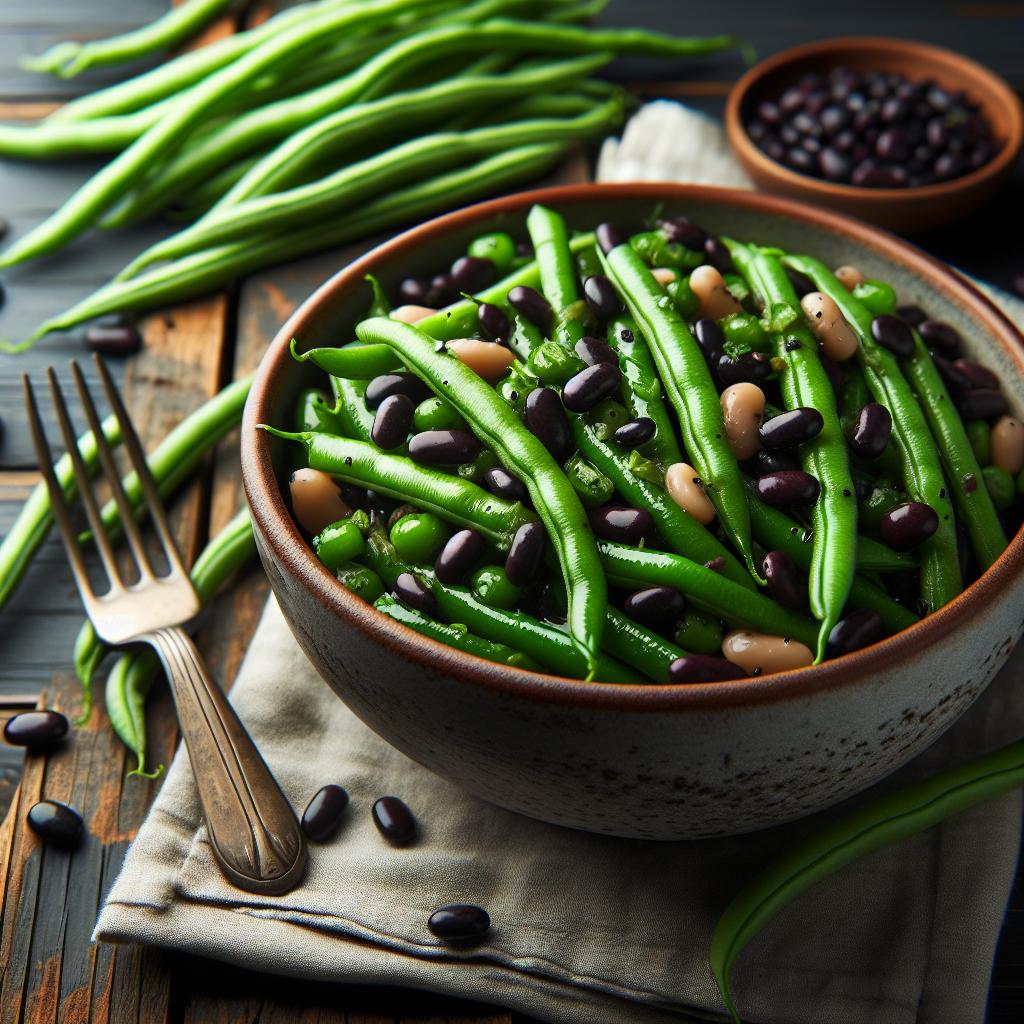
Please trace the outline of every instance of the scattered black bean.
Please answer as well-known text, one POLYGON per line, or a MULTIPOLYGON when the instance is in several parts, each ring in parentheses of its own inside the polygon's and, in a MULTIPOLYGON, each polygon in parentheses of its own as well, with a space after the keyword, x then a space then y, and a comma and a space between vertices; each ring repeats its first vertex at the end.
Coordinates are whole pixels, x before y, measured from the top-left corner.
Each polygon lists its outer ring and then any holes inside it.
POLYGON ((385 451, 397 448, 404 444, 412 424, 415 408, 410 398, 403 394, 392 394, 383 400, 377 408, 370 433, 372 441, 385 451))
POLYGON ((399 297, 403 304, 426 306, 430 297, 430 282, 422 278, 409 277, 403 280, 399 286, 399 297))
POLYGON ((615 352, 603 339, 592 336, 585 336, 575 343, 574 349, 576 353, 589 367, 599 363, 606 363, 618 367, 618 358, 615 352))
POLYGON ((552 307, 546 298, 538 291, 527 286, 516 286, 509 291, 507 296, 509 304, 526 319, 545 333, 549 334, 553 319, 552 307))
POLYGON ((529 493, 526 485, 516 477, 503 468, 495 467, 484 472, 482 479, 483 486, 491 493, 510 501, 518 501, 525 505, 529 503, 529 493))
POLYGON ((499 341, 508 339, 510 328, 508 317, 502 308, 492 303, 481 303, 478 308, 478 322, 481 334, 488 340, 499 341))
POLYGON ((450 274, 438 274, 431 279, 426 306, 437 307, 445 305, 455 300, 458 296, 458 290, 450 274))
POLYGON ((486 910, 478 906, 470 904, 452 904, 440 908, 433 913, 428 920, 428 927, 432 934, 450 943, 467 943, 479 941, 485 937, 490 928, 490 918, 486 910))
POLYGON ((808 441, 817 436, 823 428, 824 422, 821 413, 813 407, 803 407, 784 412, 762 423, 759 430, 762 445, 771 448, 787 447, 808 441))
POLYGON ((727 248, 720 240, 714 237, 710 237, 705 241, 704 250, 707 262, 724 274, 732 272, 733 268, 731 257, 727 248))
POLYGON ((714 367, 722 356, 725 339, 722 330, 715 321, 709 318, 703 318, 696 321, 694 325, 694 336, 707 361, 714 367))
POLYGON ((798 297, 802 297, 807 294, 817 290, 813 281, 801 272, 787 267, 785 272, 797 293, 798 297))
POLYGON ((1000 390, 1000 381, 998 376, 986 367, 974 361, 964 358, 959 358, 953 361, 952 365, 966 385, 967 389, 983 389, 1000 390))
POLYGON ((775 601, 787 608, 794 610, 801 610, 806 607, 808 598, 807 585, 789 555, 777 550, 769 552, 765 557, 762 566, 767 585, 768 592, 775 601))
POLYGON ((680 684, 727 681, 745 678, 747 673, 731 662, 723 658, 695 654, 691 654, 675 659, 669 667, 669 682, 680 684))
POLYGON ((613 394, 617 392, 621 378, 618 366, 607 362, 598 362, 577 373, 563 385, 562 400, 566 408, 577 413, 586 412, 613 394))
POLYGON ((436 576, 443 584, 454 585, 461 584, 483 559, 487 547, 482 537, 477 531, 470 529, 462 529, 451 536, 438 555, 434 567, 436 576))
POLYGON ((588 510, 588 517, 594 533, 603 539, 633 546, 637 546, 650 531, 653 525, 651 514, 644 509, 619 506, 605 506, 600 508, 588 510))
POLYGON ((479 453, 481 446, 475 437, 467 431, 457 430, 427 430, 414 435, 409 441, 409 456, 418 463, 430 465, 459 465, 469 462, 479 453))
POLYGON ((381 835, 391 844, 397 846, 409 845, 415 837, 417 830, 416 820, 407 805, 397 796, 383 796, 375 802, 372 809, 373 820, 381 835))
POLYGON ((614 441, 621 446, 628 449, 633 449, 643 445, 652 439, 657 431, 655 421, 647 417, 640 417, 629 421, 617 428, 613 434, 614 441))
POLYGON ((918 545, 933 535, 938 528, 939 520, 937 513, 931 506, 918 502, 909 502, 897 506, 884 515, 879 524, 879 533, 883 542, 898 551, 907 551, 918 545))
POLYGON ((640 623, 659 632, 669 633, 686 611, 686 601, 682 594, 671 586, 656 586, 633 592, 626 597, 623 607, 625 614, 640 623))
POLYGON ((610 253, 616 247, 629 241, 629 235, 622 229, 616 225, 606 222, 598 225, 595 232, 596 240, 602 251, 606 254, 610 253))
POLYGON ((524 587, 533 580, 540 566, 546 542, 546 531, 540 522, 529 522, 519 527, 515 534, 506 559, 504 568, 509 581, 518 587, 524 587))
POLYGON ((781 450, 771 450, 762 448, 746 463, 748 473, 755 477, 800 469, 800 464, 794 453, 781 450))
POLYGON ((412 373, 402 371, 378 375, 368 383, 364 397, 367 409, 375 410, 385 398, 397 394, 404 394, 417 404, 433 394, 426 385, 412 373))
POLYGON ((14 715, 6 722, 3 732, 4 739, 8 744, 36 749, 46 748, 63 740, 67 735, 69 728, 68 719, 62 713, 52 710, 35 710, 14 715))
POLYGON ((928 347, 934 349, 947 356, 954 356, 959 352, 961 341, 959 332, 949 324, 931 319, 925 319, 917 324, 918 332, 928 347))
POLYGON ((436 600, 433 594, 419 578, 410 572, 403 572, 397 577, 395 585, 395 593, 399 600, 415 610, 419 611, 428 616, 433 616, 436 612, 436 600))
POLYGON ((456 260, 452 265, 450 275, 456 289, 461 292, 472 294, 485 288, 496 281, 498 276, 496 267, 491 260, 479 257, 463 256, 456 260))
POLYGON ((703 252, 708 238, 707 232, 684 217, 680 217, 670 220, 659 220, 659 226, 664 232, 668 241, 672 243, 677 243, 694 252, 703 252))
POLYGON ((343 813, 349 802, 349 797, 345 789, 335 784, 328 784, 323 787, 313 796, 302 815, 301 824, 302 830, 309 839, 315 842, 324 842, 332 837, 340 825, 343 813))
POLYGON ((84 834, 84 823, 80 814, 73 808, 63 803, 53 800, 43 800, 33 805, 28 812, 27 821, 30 828, 47 844, 63 850, 73 850, 79 845, 84 834))
POLYGON ((886 634, 882 621, 877 612, 871 609, 859 609, 848 614, 837 622, 830 632, 826 643, 826 658, 834 658, 849 653, 881 640, 886 634))
POLYGON ((765 475, 758 478, 755 487, 758 496, 769 505, 776 506, 801 505, 810 504, 817 500, 820 492, 820 486, 818 480, 802 470, 790 470, 765 475))
POLYGON ((849 445, 854 454, 863 459, 877 459, 885 450, 890 438, 892 426, 891 415, 886 407, 877 403, 868 403, 860 411, 849 437, 849 445))
POLYGON ((990 389, 972 389, 964 393, 958 400, 958 405, 962 418, 966 420, 977 419, 992 420, 1008 412, 1008 404, 1006 398, 1001 392, 990 389))
POLYGON ((871 324, 871 332, 874 339, 878 344, 902 358, 907 358, 913 355, 915 348, 913 335, 909 326, 899 317, 887 314, 880 314, 873 318, 871 324))
POLYGON ((141 350, 143 342, 141 333, 134 323, 114 324, 94 323, 85 329, 84 338, 87 348, 104 356, 126 357, 134 354, 141 350))
POLYGON ((724 354, 719 358, 716 369, 719 379, 724 387, 743 382, 756 383, 767 379, 773 372, 771 362, 768 356, 759 352, 747 352, 734 359, 730 356, 724 354))
POLYGON ((574 447, 571 430, 563 405, 557 393, 550 388, 540 387, 533 390, 527 398, 525 409, 525 422, 527 427, 541 442, 559 463, 563 462, 572 454, 574 447))
POLYGON ((905 321, 913 327, 918 327, 927 319, 927 315, 919 306, 913 305, 904 305, 897 308, 897 314, 905 321))

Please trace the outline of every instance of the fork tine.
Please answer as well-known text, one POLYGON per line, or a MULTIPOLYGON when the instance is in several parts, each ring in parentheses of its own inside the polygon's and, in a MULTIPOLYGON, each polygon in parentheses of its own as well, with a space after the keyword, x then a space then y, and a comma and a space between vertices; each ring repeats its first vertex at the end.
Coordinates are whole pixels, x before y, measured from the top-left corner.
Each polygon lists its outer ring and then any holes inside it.
POLYGON ((140 578, 153 578, 155 573, 132 509, 127 499, 111 449, 102 431, 98 414, 90 390, 79 365, 76 360, 72 360, 70 365, 90 428, 97 439, 97 450, 111 491, 120 514, 122 525, 140 572, 140 578))
POLYGON ((47 486, 52 512, 66 551, 75 581, 83 602, 90 614, 96 600, 71 519, 69 508, 62 489, 53 470, 53 456, 43 428, 34 390, 29 375, 23 374, 22 378, 26 409, 39 467, 47 486))
POLYGON ((104 530, 98 504, 92 489, 90 478, 78 450, 76 437, 61 387, 52 366, 46 371, 57 416, 69 457, 71 461, 78 490, 85 509, 94 540, 112 588, 116 590, 124 590, 124 583, 118 568, 113 548, 104 530))
POLYGON ((150 516, 154 524, 171 568, 171 575, 176 573, 188 579, 188 574, 183 564, 175 539, 171 533, 161 499, 147 462, 146 457, 133 423, 104 361, 96 354, 94 359, 100 374, 109 403, 121 426, 122 442, 140 482, 150 516))

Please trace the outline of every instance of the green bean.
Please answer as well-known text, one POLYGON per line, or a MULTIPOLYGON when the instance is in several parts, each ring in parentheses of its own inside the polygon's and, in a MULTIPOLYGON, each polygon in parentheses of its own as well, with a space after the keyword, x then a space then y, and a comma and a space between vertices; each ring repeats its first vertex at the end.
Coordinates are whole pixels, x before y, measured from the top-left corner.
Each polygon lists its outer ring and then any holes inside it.
POLYGON ((683 648, 694 653, 715 656, 721 656, 721 646, 725 632, 719 619, 696 612, 691 609, 686 611, 675 633, 675 642, 683 648))
MULTIPOLYGON (((802 468, 820 483, 820 492, 810 511, 814 537, 809 577, 809 602, 813 616, 821 622, 816 652, 816 662, 823 660, 829 634, 842 615, 855 575, 857 520, 857 501, 844 437, 831 383, 818 355, 818 344, 809 329, 798 320, 774 336, 775 355, 783 367, 777 376, 787 410, 810 407, 821 414, 823 425, 817 436, 799 446, 802 468)), ((796 314, 800 307, 799 299, 777 256, 724 238, 734 264, 769 310, 786 305, 796 314)))
POLYGON ((523 479, 534 505, 557 554, 569 595, 569 631, 593 668, 605 619, 606 589, 594 542, 583 507, 552 455, 522 423, 514 410, 495 399, 495 391, 473 371, 445 351, 436 352, 433 339, 415 327, 378 317, 357 325, 356 334, 360 341, 390 344, 401 353, 404 361, 435 393, 449 401, 465 417, 475 435, 497 455, 506 469, 523 479))
POLYGON ((630 506, 645 509, 649 512, 665 545, 675 552, 696 562, 705 563, 718 558, 725 559, 723 574, 746 590, 753 590, 753 584, 748 574, 734 556, 711 532, 681 509, 667 494, 663 488, 635 475, 630 471, 628 460, 613 444, 601 439, 591 416, 570 416, 575 441, 580 452, 611 480, 615 488, 630 506))
POLYGON ((375 414, 365 404, 366 382, 331 376, 330 381, 336 400, 335 411, 341 424, 344 435, 360 441, 367 442, 371 441, 371 431, 375 414))
POLYGON ((964 424, 968 439, 978 464, 983 467, 991 464, 991 426, 984 420, 971 420, 964 424))
MULTIPOLYGON (((154 779, 163 773, 163 765, 151 772, 145 772, 146 738, 144 707, 147 694, 160 668, 160 664, 155 652, 147 648, 142 653, 123 653, 110 671, 105 688, 105 703, 109 720, 116 735, 137 756, 137 766, 129 774, 154 779)), ((244 508, 237 513, 201 552, 189 574, 202 604, 207 604, 228 578, 255 556, 256 548, 248 509, 244 508)), ((100 659, 107 650, 100 645, 100 659)))
MULTIPOLYGON (((5 606, 19 585, 29 565, 48 534, 53 522, 49 493, 45 481, 41 481, 33 490, 19 512, 17 517, 0 545, 0 610, 5 606)), ((77 491, 70 457, 65 454, 54 462, 54 473, 63 492, 70 501, 77 491)), ((91 473, 98 466, 98 451, 93 434, 87 431, 78 440, 78 448, 87 471, 91 473)), ((121 442, 120 426, 115 416, 110 416, 101 424, 103 433, 112 446, 121 442)))
POLYGON ((613 608, 609 606, 602 644, 605 651, 625 664, 637 669, 654 682, 669 683, 669 670, 671 664, 686 653, 683 649, 641 626, 613 608))
POLYGON ((304 445, 309 467, 329 474, 348 483, 369 487, 376 492, 416 506, 458 526, 477 529, 501 551, 507 551, 517 528, 538 518, 518 502, 509 502, 458 476, 419 465, 407 457, 383 452, 373 444, 322 433, 281 431, 266 425, 261 425, 269 434, 304 445))
POLYGON ((608 503, 615 494, 615 485, 610 479, 588 460, 576 453, 564 464, 564 473, 584 506, 588 508, 597 508, 608 503))
POLYGON ((555 313, 554 339, 570 349, 583 337, 588 309, 580 297, 573 255, 569 247, 568 234, 564 220, 561 215, 539 204, 534 204, 527 217, 526 223, 540 273, 541 289, 555 313))
POLYGON ((696 606, 729 622, 775 635, 792 637, 813 648, 817 638, 817 629, 808 619, 784 608, 760 593, 749 591, 713 570, 679 555, 599 540, 597 546, 609 583, 634 590, 656 585, 667 585, 676 588, 696 606))
POLYGON ((900 453, 904 485, 910 499, 930 505, 938 515, 939 526, 935 534, 921 545, 921 595, 929 611, 935 611, 953 599, 962 589, 953 512, 937 448, 926 419, 895 356, 877 343, 871 334, 871 313, 848 292, 821 261, 804 256, 786 256, 783 262, 810 277, 814 284, 834 300, 859 339, 857 358, 875 400, 887 408, 892 418, 892 435, 900 453))
POLYGON ((712 937, 709 953, 710 966, 732 1020, 738 1024, 740 1019, 729 990, 729 972, 739 952, 781 910, 811 886, 863 856, 922 831, 971 806, 1024 785, 1024 742, 1019 742, 955 768, 874 799, 825 826, 761 871, 737 893, 720 917, 712 937))
POLYGON ((185 0, 180 4, 171 8, 161 17, 137 29, 118 36, 81 43, 73 41, 62 42, 38 57, 22 58, 23 69, 35 72, 50 72, 66 80, 89 68, 116 65, 173 49, 189 39, 230 6, 233 0, 185 0))
MULTIPOLYGON (((43 323, 25 341, 14 345, 0 342, 0 351, 21 353, 49 332, 65 330, 107 313, 145 310, 172 304, 206 294, 247 274, 341 244, 384 228, 496 192, 547 170, 563 151, 560 144, 523 147, 491 157, 470 166, 432 178, 368 203, 353 215, 330 224, 314 224, 285 236, 259 236, 253 240, 217 247, 154 270, 140 278, 108 284, 62 314, 43 323)), ((476 304, 467 299, 430 318, 441 333, 447 324, 475 322, 476 304)))
POLYGON ((620 317, 610 322, 607 333, 608 342, 619 355, 619 364, 623 378, 622 395, 632 418, 646 417, 652 420, 656 427, 655 436, 638 450, 656 463, 663 473, 673 464, 683 461, 674 429, 663 399, 661 382, 652 360, 649 348, 632 317, 620 317))
POLYGON ((269 195, 255 197, 214 212, 190 228, 153 245, 134 260, 118 275, 118 279, 129 277, 150 264, 236 240, 256 232, 280 232, 347 212, 360 202, 431 173, 499 151, 529 144, 567 142, 592 136, 620 123, 622 106, 617 97, 572 120, 553 119, 522 121, 463 132, 440 132, 416 138, 362 160, 351 163, 319 181, 269 195))
POLYGON ((331 376, 354 380, 368 381, 379 375, 402 369, 403 365, 401 358, 387 345, 365 345, 351 344, 337 348, 327 347, 314 348, 301 353, 297 349, 297 341, 292 338, 291 351, 293 358, 300 362, 311 361, 331 376))
POLYGON ((726 534, 742 556, 755 580, 764 582, 755 563, 750 541, 749 515, 739 466, 727 443, 722 411, 717 391, 700 349, 686 325, 638 254, 627 243, 618 246, 603 258, 604 265, 625 299, 628 308, 649 343, 654 362, 679 420, 684 447, 704 484, 726 534))
POLYGON ((0 256, 0 267, 9 266, 54 250, 68 242, 93 223, 118 198, 123 195, 155 160, 164 159, 184 138, 193 127, 199 124, 224 101, 245 88, 261 73, 273 67, 279 72, 295 66, 325 44, 325 37, 350 25, 383 21, 394 14, 426 0, 369 0, 357 8, 343 8, 310 17, 277 35, 194 86, 149 130, 90 179, 52 216, 20 238, 0 256))

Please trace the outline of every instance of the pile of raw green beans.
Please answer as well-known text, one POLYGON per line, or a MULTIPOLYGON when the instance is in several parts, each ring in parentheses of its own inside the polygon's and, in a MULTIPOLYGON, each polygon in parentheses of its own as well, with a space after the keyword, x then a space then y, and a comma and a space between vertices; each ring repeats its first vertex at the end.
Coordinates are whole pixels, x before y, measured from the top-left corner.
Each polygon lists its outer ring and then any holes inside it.
POLYGON ((846 654, 900 631, 949 601, 997 558, 1020 519, 1024 474, 1024 426, 1011 415, 992 372, 961 355, 958 332, 914 307, 897 307, 894 289, 847 266, 834 272, 810 257, 716 237, 682 216, 633 226, 600 224, 593 234, 572 234, 558 212, 535 205, 519 238, 504 232, 478 237, 449 268, 402 280, 392 301, 372 278, 372 305, 348 344, 293 353, 326 372, 323 387, 304 393, 294 422, 266 428, 300 445, 290 486, 294 512, 320 560, 356 593, 414 630, 481 657, 582 679, 684 683, 724 681, 806 666, 846 654))
MULTIPOLYGON (((152 216, 184 217, 195 222, 139 255, 113 281, 5 350, 18 352, 45 335, 106 314, 148 310, 204 294, 253 272, 493 193, 548 171, 571 147, 599 138, 622 122, 622 91, 592 76, 621 53, 683 60, 736 47, 733 37, 681 38, 642 30, 591 28, 586 22, 603 8, 602 0, 319 0, 286 9, 264 24, 172 58, 149 72, 76 100, 32 126, 0 126, 0 156, 44 160, 109 153, 111 159, 57 210, 0 254, 2 268, 58 250, 86 230, 118 228, 152 216)), ((222 0, 189 0, 150 26, 114 39, 62 44, 26 66, 63 75, 161 53, 187 40, 228 5, 222 0)))

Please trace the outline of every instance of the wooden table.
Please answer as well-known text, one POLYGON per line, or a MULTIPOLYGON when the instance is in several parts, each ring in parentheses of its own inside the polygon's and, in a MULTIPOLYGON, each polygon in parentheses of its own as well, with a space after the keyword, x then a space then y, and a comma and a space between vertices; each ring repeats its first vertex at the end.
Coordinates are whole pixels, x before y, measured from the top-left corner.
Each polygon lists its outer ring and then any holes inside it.
MULTIPOLYGON (((397 1021, 528 1023, 518 1015, 408 992, 293 982, 159 950, 90 944, 95 915, 159 784, 125 776, 131 765, 98 706, 70 743, 48 758, 28 756, 0 744, 0 816, 9 811, 0 833, 0 1022, 163 1024, 186 1021, 380 1024, 397 1021), (68 801, 81 809, 96 840, 73 856, 40 847, 23 825, 25 811, 42 795, 68 801)), ((187 412, 256 365, 267 343, 295 303, 370 242, 253 277, 232 290, 146 319, 144 352, 116 368, 145 442, 152 446, 187 412)), ((735 32, 752 41, 762 56, 813 37, 858 33, 905 35, 954 47, 980 60, 1024 89, 1024 4, 958 4, 864 0, 857 6, 797 3, 753 4, 727 0, 705 5, 673 5, 654 0, 614 0, 600 20, 610 24, 642 24, 695 33, 735 32)), ((77 715, 82 699, 71 669, 71 649, 83 615, 60 549, 53 539, 45 545, 18 594, 0 617, 0 718, 41 702, 77 715)), ((18 71, 17 55, 40 51, 60 37, 109 34, 158 16, 167 0, 9 0, 0 6, 0 117, 31 119, 80 89, 113 79, 111 72, 67 84, 18 71)), ((4 276, 8 301, 0 316, 0 336, 19 337, 41 319, 96 287, 164 229, 157 225, 109 237, 80 239, 67 253, 4 276)), ((1014 270, 1024 270, 1024 255, 1004 228, 1024 222, 1024 179, 1019 172, 1001 196, 966 225, 916 240, 931 251, 1006 287, 1014 270)), ((0 451, 0 533, 5 532, 37 477, 20 406, 19 372, 34 373, 81 352, 77 338, 49 340, 18 362, 0 356, 0 410, 8 429, 0 451)), ((235 437, 230 436, 209 457, 199 478, 173 503, 177 536, 189 560, 242 502, 235 437)), ((204 613, 197 640, 219 679, 233 679, 267 593, 266 581, 254 567, 204 613)), ((0 163, 0 214, 20 228, 53 208, 89 171, 82 164, 26 166, 0 163)), ((743 66, 728 59, 699 63, 684 83, 659 79, 659 70, 622 60, 614 70, 644 96, 675 96, 719 114, 726 91, 743 66)), ((993 977, 989 1019, 992 1024, 1024 1020, 1024 898, 1018 888, 1012 898, 993 977)), ((177 740, 169 697, 160 689, 150 707, 151 757, 169 763, 177 740)), ((236 24, 225 19, 208 34, 230 33, 236 24)))

